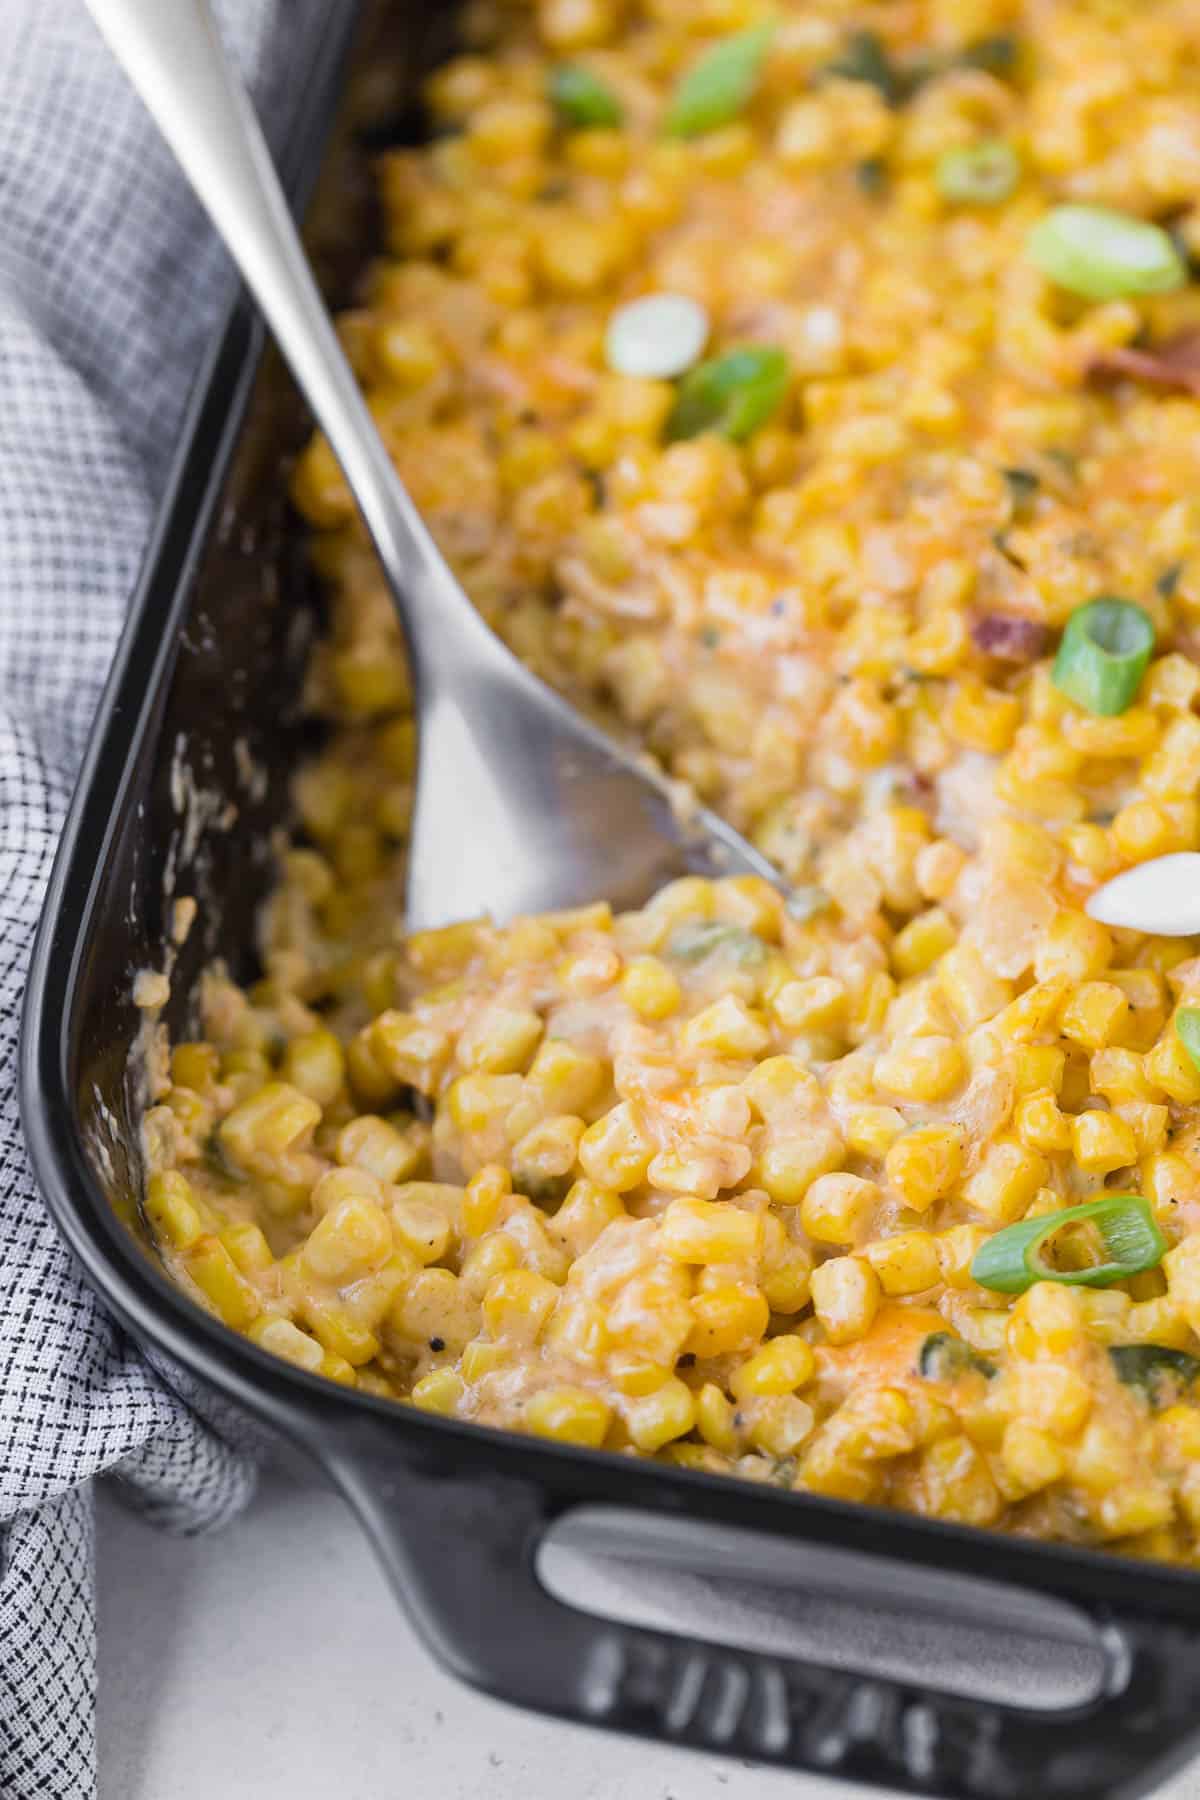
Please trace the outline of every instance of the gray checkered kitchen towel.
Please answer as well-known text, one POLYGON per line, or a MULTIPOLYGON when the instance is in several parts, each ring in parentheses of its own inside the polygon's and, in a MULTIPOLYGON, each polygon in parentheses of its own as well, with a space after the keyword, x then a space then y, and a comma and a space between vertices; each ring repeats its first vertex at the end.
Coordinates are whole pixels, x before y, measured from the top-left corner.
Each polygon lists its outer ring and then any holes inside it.
MULTIPOLYGON (((59 831, 198 365, 232 290, 230 266, 78 0, 0 0, 0 1797, 86 1800, 95 1792, 95 1638, 90 1481, 102 1471, 116 1471, 159 1521, 187 1532, 219 1526, 250 1498, 252 1474, 148 1370, 81 1283, 37 1195, 20 1138, 14 1079, 22 986, 59 831)), ((228 43, 253 88, 269 132, 277 133, 299 91, 330 0, 227 0, 219 8, 228 43)))

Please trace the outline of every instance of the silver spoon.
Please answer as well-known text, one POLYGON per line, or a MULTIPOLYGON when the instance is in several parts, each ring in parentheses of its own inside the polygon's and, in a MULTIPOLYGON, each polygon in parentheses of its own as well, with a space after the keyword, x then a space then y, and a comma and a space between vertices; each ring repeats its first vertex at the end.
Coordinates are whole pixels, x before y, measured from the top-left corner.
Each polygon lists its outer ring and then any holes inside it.
POLYGON ((498 919, 607 897, 616 906, 640 905, 659 885, 681 874, 758 874, 778 883, 778 872, 726 823, 702 807, 679 816, 670 784, 604 735, 522 665, 483 622, 442 557, 395 472, 350 370, 315 282, 250 104, 222 49, 207 0, 87 0, 90 11, 175 154, 238 265, 340 463, 382 562, 405 635, 413 675, 418 733, 418 771, 409 860, 407 916, 413 930, 487 913, 498 919))

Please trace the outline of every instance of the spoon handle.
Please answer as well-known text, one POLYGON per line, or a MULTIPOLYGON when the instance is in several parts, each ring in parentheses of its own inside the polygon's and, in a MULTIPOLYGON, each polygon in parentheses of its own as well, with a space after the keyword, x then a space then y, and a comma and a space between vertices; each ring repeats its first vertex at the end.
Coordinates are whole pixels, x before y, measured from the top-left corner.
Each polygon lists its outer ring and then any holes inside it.
POLYGON ((473 661, 499 647, 455 581, 396 474, 343 351, 313 275, 251 104, 223 49, 207 0, 86 0, 90 12, 172 150, 246 280, 341 466, 387 571, 414 662, 421 668, 434 659, 446 670, 469 648, 473 661))

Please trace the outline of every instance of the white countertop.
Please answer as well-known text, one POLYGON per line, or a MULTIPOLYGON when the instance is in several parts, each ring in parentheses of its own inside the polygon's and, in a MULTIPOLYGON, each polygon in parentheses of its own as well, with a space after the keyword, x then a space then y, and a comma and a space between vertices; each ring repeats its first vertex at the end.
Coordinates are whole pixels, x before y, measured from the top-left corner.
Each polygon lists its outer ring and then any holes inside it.
MULTIPOLYGON (((552 1722, 482 1699, 441 1673, 415 1640, 343 1503, 302 1476, 280 1470, 266 1476, 256 1505, 225 1532, 205 1539, 173 1540, 148 1528, 100 1492, 98 1531, 100 1670, 100 1800, 394 1800, 786 1800, 868 1800, 868 1790, 770 1771, 552 1722)), ((1155 1800, 1200 1800, 1199 1765, 1161 1790, 1155 1800)))

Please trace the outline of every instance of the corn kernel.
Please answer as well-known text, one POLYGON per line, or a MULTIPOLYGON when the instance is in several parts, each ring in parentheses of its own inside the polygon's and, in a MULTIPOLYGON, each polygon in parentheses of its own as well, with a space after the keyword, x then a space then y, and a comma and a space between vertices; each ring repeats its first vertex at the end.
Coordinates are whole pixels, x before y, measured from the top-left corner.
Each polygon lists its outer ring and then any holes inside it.
POLYGON ((867 1246, 863 1253, 874 1268, 884 1294, 892 1296, 914 1294, 936 1285, 940 1279, 936 1239, 929 1233, 922 1231, 901 1232, 878 1240, 867 1246))
POLYGON ((909 1131, 891 1146, 885 1159, 885 1174, 888 1182, 900 1195, 905 1205, 914 1211, 923 1212, 953 1191, 960 1178, 962 1167, 962 1146, 960 1136, 952 1127, 924 1126, 909 1131))
POLYGON ((848 1173, 830 1173, 820 1177, 810 1186, 801 1203, 801 1221, 808 1236, 816 1242, 837 1245, 853 1244, 863 1235, 882 1198, 882 1192, 876 1183, 848 1173))
POLYGON ((681 1262, 709 1264, 736 1262, 757 1256, 762 1240, 762 1222, 759 1216, 724 1203, 716 1203, 690 1198, 672 1200, 662 1217, 660 1241, 664 1253, 681 1262))
POLYGON ((966 1183, 963 1192, 966 1204, 998 1224, 1008 1224, 1021 1217, 1046 1179, 1047 1167, 1043 1156, 1035 1150, 1011 1140, 994 1140, 988 1147, 976 1172, 966 1183))
POLYGON ((625 1414, 627 1428, 632 1441, 637 1448, 648 1453, 656 1452, 668 1443, 687 1434, 696 1422, 696 1403, 691 1391, 678 1377, 672 1376, 651 1394, 632 1401, 625 1414))
POLYGON ((597 1448, 603 1444, 611 1418, 611 1409, 601 1396, 579 1387, 560 1385, 543 1389, 532 1396, 525 1405, 522 1422, 536 1435, 561 1442, 597 1448))
POLYGON ((855 1257, 843 1256, 831 1259, 813 1270, 811 1284, 814 1311, 830 1342, 834 1344, 849 1343, 866 1335, 879 1307, 882 1286, 871 1265, 855 1257))
POLYGON ((882 1054, 875 1063, 875 1081, 878 1088, 906 1100, 921 1102, 935 1102, 949 1097, 962 1083, 966 1070, 962 1049, 949 1037, 929 1036, 908 1042, 882 1054))

